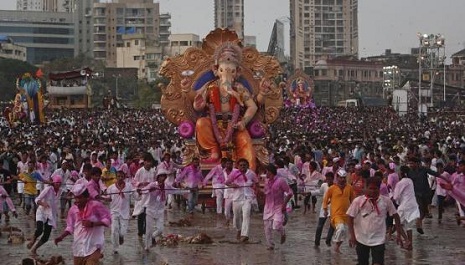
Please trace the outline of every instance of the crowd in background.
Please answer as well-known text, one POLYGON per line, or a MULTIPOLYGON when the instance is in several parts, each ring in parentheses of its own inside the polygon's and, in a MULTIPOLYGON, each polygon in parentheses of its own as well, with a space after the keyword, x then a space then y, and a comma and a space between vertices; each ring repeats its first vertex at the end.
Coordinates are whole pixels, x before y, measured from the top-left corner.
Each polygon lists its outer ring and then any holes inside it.
MULTIPOLYGON (((296 186, 307 186, 306 178, 312 178, 314 170, 320 174, 319 182, 323 181, 330 171, 333 175, 335 183, 347 183, 355 186, 348 191, 360 196, 367 187, 356 187, 357 177, 367 178, 379 175, 384 184, 389 183, 388 174, 401 171, 401 166, 409 165, 410 170, 404 174, 415 181, 415 174, 427 174, 417 168, 424 166, 431 168, 441 165, 451 174, 461 175, 460 163, 465 164, 465 137, 463 130, 465 116, 457 112, 442 111, 423 116, 412 113, 400 116, 390 107, 319 107, 305 108, 288 106, 283 108, 277 121, 267 127, 266 143, 270 156, 270 164, 274 164, 278 169, 262 167, 266 172, 255 172, 259 174, 267 173, 267 179, 274 179, 274 175, 287 176, 287 182, 294 192, 282 188, 295 198, 293 204, 298 205, 297 193, 305 193, 307 205, 311 196, 314 213, 316 201, 311 191, 296 186)), ((5 124, 1 128, 1 148, 0 161, 2 165, 1 182, 10 194, 16 192, 6 177, 14 176, 21 171, 19 167, 32 166, 29 173, 40 169, 40 163, 48 164, 48 172, 55 172, 61 168, 75 173, 74 182, 86 168, 82 166, 95 154, 99 161, 91 161, 92 166, 99 164, 102 171, 95 173, 100 176, 117 161, 126 165, 117 169, 125 168, 126 177, 135 179, 139 169, 143 170, 148 161, 147 154, 151 155, 153 166, 163 163, 165 154, 170 154, 173 162, 181 168, 183 161, 184 142, 177 132, 177 128, 167 120, 159 109, 134 110, 130 109, 61 110, 48 110, 46 123, 38 125, 20 124, 10 127, 5 124), (37 170, 32 162, 37 162, 37 170)), ((427 189, 428 205, 432 202, 433 180, 427 189)), ((151 171, 149 166, 146 174, 169 175, 171 171, 151 171)), ((424 219, 431 212, 425 208, 421 210, 424 219)), ((340 238, 340 228, 335 227, 335 239, 340 238)), ((271 232, 272 222, 267 230, 267 241, 271 232)), ((83 193, 82 189, 73 193, 78 197, 83 193)), ((285 235, 281 228, 281 241, 285 242, 285 235)), ((416 228, 423 232, 420 222, 416 228)), ((422 185, 415 182, 415 190, 422 185)), ((356 210, 351 208, 351 214, 356 215, 356 210)), ((51 179, 59 184, 61 179, 51 179)), ((394 189, 386 193, 392 196, 394 189)), ((373 190, 379 189, 380 181, 373 190)), ((406 244, 411 244, 411 235, 406 244)), ((337 241, 337 252, 341 241, 337 241)), ((225 169, 222 164, 219 172, 225 169)), ((249 235, 241 236, 247 240, 249 235)), ((319 245, 317 237, 314 244, 319 245)), ((107 187, 116 182, 116 178, 107 187)), ((27 195, 24 201, 27 207, 27 195)), ((59 240, 65 238, 66 232, 59 240)), ((390 213, 394 211, 391 206, 390 213)))

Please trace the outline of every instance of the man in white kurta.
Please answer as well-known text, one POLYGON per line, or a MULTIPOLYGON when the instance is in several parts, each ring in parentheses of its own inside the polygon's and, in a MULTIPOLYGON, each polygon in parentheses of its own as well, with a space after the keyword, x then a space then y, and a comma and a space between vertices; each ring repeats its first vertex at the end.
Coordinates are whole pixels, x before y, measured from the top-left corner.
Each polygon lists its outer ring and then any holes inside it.
POLYGON ((142 194, 148 194, 148 199, 143 207, 146 209, 146 227, 144 244, 144 248, 147 252, 151 246, 155 244, 157 237, 161 236, 163 231, 164 225, 164 207, 167 200, 167 195, 172 194, 189 193, 189 190, 179 190, 175 189, 172 185, 166 185, 165 181, 169 172, 161 168, 157 173, 157 181, 153 182, 148 185, 142 190, 137 193, 142 194))
POLYGON ((108 188, 106 192, 109 196, 110 201, 111 225, 111 240, 113 248, 113 253, 117 254, 119 250, 119 246, 124 243, 124 236, 126 235, 128 227, 130 215, 130 203, 131 193, 134 189, 131 183, 125 181, 125 173, 121 170, 116 172, 117 182, 111 185, 108 188))
POLYGON ((33 254, 36 254, 37 249, 42 245, 48 241, 52 228, 56 228, 58 216, 58 211, 60 198, 63 191, 61 187, 62 183, 62 177, 59 175, 54 175, 51 177, 53 185, 46 185, 45 187, 39 195, 35 200, 35 202, 38 206, 36 213, 36 229, 33 237, 31 241, 27 244, 27 248, 30 249, 33 254), (41 236, 40 240, 36 244, 36 240, 41 236))
POLYGON ((255 198, 255 194, 252 186, 258 182, 256 174, 251 170, 249 170, 249 162, 245 159, 238 159, 238 165, 239 169, 235 169, 229 174, 225 183, 229 187, 234 188, 230 195, 233 202, 233 225, 236 229, 237 233, 236 238, 242 242, 247 242, 249 238, 249 232, 251 208, 252 203, 255 198))
MULTIPOLYGON (((156 169, 152 167, 153 163, 153 159, 149 153, 144 156, 144 166, 139 169, 136 173, 132 183, 135 188, 140 189, 145 189, 146 186, 155 181, 156 169)), ((136 200, 132 216, 137 216, 138 226, 138 235, 140 238, 144 235, 146 228, 145 218, 146 210, 145 206, 149 199, 149 193, 141 193, 140 200, 136 200)))
POLYGON ((415 226, 416 221, 420 216, 419 207, 415 198, 415 194, 413 181, 407 177, 408 168, 402 165, 400 169, 400 174, 401 180, 397 183, 393 192, 393 199, 398 205, 397 211, 400 218, 401 224, 406 232, 409 243, 404 247, 411 250, 412 234, 412 230, 415 226))

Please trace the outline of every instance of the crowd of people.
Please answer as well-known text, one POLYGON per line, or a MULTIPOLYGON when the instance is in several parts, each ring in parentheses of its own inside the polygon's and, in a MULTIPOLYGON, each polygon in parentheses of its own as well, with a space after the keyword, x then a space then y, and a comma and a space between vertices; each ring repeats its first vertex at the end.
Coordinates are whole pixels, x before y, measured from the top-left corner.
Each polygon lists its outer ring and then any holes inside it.
POLYGON ((325 244, 334 243, 334 251, 339 252, 342 242, 348 239, 349 244, 356 247, 359 264, 368 264, 368 252, 372 252, 373 264, 383 264, 385 241, 396 232, 398 244, 410 251, 413 247, 412 229, 423 235, 423 219, 432 217, 432 205, 438 209, 437 221, 441 222, 445 204, 453 199, 463 220, 462 206, 465 202, 465 137, 463 133, 464 115, 444 111, 420 117, 415 113, 399 116, 391 107, 315 107, 311 108, 284 107, 277 122, 267 125, 266 145, 270 155, 270 165, 260 167, 254 172, 246 159, 233 160, 225 158, 207 174, 202 172, 200 159, 195 158, 187 164, 183 160, 184 143, 176 128, 166 120, 160 110, 52 110, 47 113, 47 123, 38 125, 24 124, 1 128, 2 142, 0 192, 4 218, 9 219, 9 212, 18 215, 11 197, 24 209, 24 215, 36 215, 36 231, 27 246, 33 254, 47 241, 59 218, 66 219, 65 231, 53 241, 57 244, 70 234, 74 236, 73 253, 75 264, 92 264, 100 259, 104 240, 104 227, 111 227, 111 240, 114 253, 118 253, 127 231, 128 221, 131 216, 137 216, 138 235, 147 251, 163 233, 165 208, 172 208, 175 199, 186 198, 186 212, 192 215, 195 211, 199 190, 211 184, 216 201, 216 211, 235 227, 239 242, 248 242, 251 209, 262 203, 264 226, 267 249, 274 249, 272 230, 279 232, 281 244, 286 241, 285 227, 289 209, 299 207, 316 212, 317 195, 322 197, 318 226, 315 235, 315 246, 319 246, 324 223, 329 217, 331 224, 325 244), (299 196, 306 197, 301 206, 299 196), (131 213, 131 202, 135 205, 131 213))

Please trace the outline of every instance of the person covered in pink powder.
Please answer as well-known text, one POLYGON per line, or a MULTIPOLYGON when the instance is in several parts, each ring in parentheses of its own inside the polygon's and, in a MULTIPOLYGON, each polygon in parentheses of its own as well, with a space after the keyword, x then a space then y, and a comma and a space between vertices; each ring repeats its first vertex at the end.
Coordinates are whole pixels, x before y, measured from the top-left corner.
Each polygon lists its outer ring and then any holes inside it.
POLYGON ((274 246, 272 230, 276 230, 281 236, 280 243, 282 244, 286 241, 286 236, 283 224, 284 220, 284 214, 286 211, 286 205, 293 196, 293 192, 284 178, 277 177, 277 168, 271 164, 266 167, 266 178, 267 180, 264 192, 266 197, 263 215, 265 235, 267 243, 267 250, 273 250, 274 246))
POLYGON ((56 174, 51 176, 52 181, 52 185, 47 185, 35 200, 35 201, 38 206, 36 213, 36 229, 34 233, 33 237, 27 245, 27 249, 31 249, 31 254, 36 255, 37 253, 37 249, 48 241, 52 228, 56 228, 57 221, 58 217, 58 211, 61 195, 63 191, 61 187, 62 183, 62 176, 56 174), (36 240, 40 237, 39 241, 36 240))
POLYGON ((111 226, 111 215, 109 210, 99 201, 90 199, 90 196, 85 185, 78 184, 73 187, 71 191, 74 196, 75 202, 68 212, 66 222, 66 228, 64 232, 54 240, 56 245, 66 237, 72 234, 74 238, 72 247, 74 259, 74 265, 95 265, 99 264, 99 260, 103 257, 103 249, 105 240, 104 233, 104 228, 111 226))

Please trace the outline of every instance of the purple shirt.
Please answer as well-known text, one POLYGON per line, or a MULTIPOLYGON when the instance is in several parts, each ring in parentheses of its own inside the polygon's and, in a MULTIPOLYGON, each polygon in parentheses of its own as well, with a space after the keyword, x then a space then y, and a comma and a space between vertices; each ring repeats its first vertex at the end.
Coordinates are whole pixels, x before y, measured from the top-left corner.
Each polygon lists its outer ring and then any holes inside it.
POLYGON ((15 211, 16 211, 15 207, 9 195, 2 185, 0 185, 0 205, 3 205, 3 202, 6 202, 10 210, 14 212, 15 211), (4 196, 3 195, 7 197, 5 198, 1 197, 4 196))
POLYGON ((286 195, 293 195, 293 193, 285 179, 276 176, 272 179, 267 181, 265 185, 265 203, 263 215, 263 220, 267 220, 272 219, 278 221, 283 221, 283 214, 282 210, 285 200, 286 195))
POLYGON ((452 190, 447 192, 449 193, 448 194, 460 203, 460 204, 465 205, 465 178, 464 174, 460 173, 454 173, 451 178, 452 190))
POLYGON ((184 182, 187 188, 196 188, 202 183, 203 177, 200 169, 199 168, 195 168, 194 165, 189 165, 184 168, 181 172, 176 179, 176 183, 184 182))
POLYGON ((207 185, 209 180, 212 179, 212 185, 214 188, 223 187, 224 187, 225 179, 225 175, 223 169, 224 168, 220 165, 218 165, 211 169, 210 171, 206 176, 203 181, 203 185, 207 185))
POLYGON ((73 256, 78 257, 85 257, 90 255, 99 249, 103 252, 104 240, 105 242, 104 233, 104 226, 85 227, 81 224, 84 219, 93 222, 102 222, 105 226, 109 227, 111 223, 111 218, 110 211, 101 202, 94 200, 89 200, 82 212, 79 209, 75 204, 69 209, 66 222, 66 231, 73 235, 74 239, 72 248, 73 250, 73 256))
POLYGON ((105 186, 101 180, 99 180, 99 183, 97 183, 92 179, 88 181, 87 185, 87 189, 90 195, 91 199, 96 199, 97 196, 101 194, 104 189, 105 191, 107 187, 105 186))

